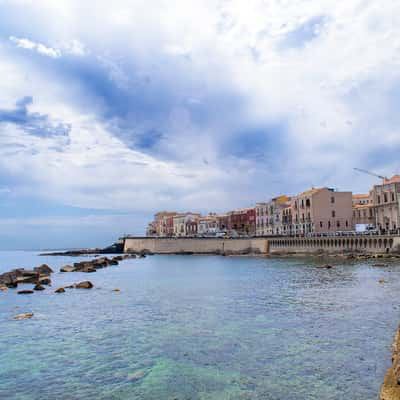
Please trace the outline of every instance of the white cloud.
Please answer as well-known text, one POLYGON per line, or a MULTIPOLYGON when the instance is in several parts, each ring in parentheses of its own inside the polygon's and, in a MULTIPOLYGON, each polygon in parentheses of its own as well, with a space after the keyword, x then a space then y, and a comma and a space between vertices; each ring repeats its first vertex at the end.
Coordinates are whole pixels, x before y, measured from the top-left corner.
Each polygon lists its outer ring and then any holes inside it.
POLYGON ((28 39, 24 38, 17 38, 13 36, 10 36, 10 41, 17 45, 16 46, 24 49, 33 50, 37 51, 40 54, 53 58, 58 58, 62 55, 60 50, 59 49, 55 49, 51 47, 48 47, 41 43, 34 42, 28 39))

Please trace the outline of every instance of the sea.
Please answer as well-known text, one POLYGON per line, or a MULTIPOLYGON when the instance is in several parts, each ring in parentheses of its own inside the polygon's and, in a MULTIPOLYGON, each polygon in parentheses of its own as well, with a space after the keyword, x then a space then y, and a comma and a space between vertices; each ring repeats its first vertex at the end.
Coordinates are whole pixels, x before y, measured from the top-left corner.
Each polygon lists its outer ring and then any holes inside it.
MULTIPOLYGON (((400 319, 400 262, 390 261, 387 267, 376 267, 369 261, 325 260, 321 258, 280 258, 177 255, 156 255, 126 260, 93 273, 59 273, 60 266, 83 260, 89 257, 40 256, 36 251, 0 251, 0 273, 19 267, 30 268, 46 263, 53 268, 52 283, 46 290, 29 295, 18 295, 15 288, 0 293, 0 399, 31 400, 48 399, 145 400, 376 400, 386 371, 390 364, 392 340, 400 319), (55 289, 89 279, 95 286, 91 289, 68 289, 62 294, 54 293, 55 289), (14 315, 29 312, 35 314, 31 319, 13 320, 14 315), (326 261, 334 266, 330 269, 320 268, 326 261)), ((19 287, 29 289, 33 285, 26 284, 19 287)))

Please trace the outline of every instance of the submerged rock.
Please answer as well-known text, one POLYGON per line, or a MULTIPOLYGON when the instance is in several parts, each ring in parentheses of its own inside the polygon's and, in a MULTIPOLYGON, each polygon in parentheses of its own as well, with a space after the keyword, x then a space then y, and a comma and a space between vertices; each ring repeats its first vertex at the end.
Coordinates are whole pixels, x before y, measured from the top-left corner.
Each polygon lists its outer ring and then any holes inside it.
POLYGON ((61 287, 57 289, 56 288, 55 293, 64 293, 65 291, 66 290, 62 287, 61 287))
POLYGON ((329 264, 325 264, 321 266, 317 266, 317 268, 324 269, 329 269, 333 268, 333 266, 329 264))
POLYGON ((51 279, 47 277, 41 277, 40 279, 39 277, 38 284, 45 285, 51 285, 51 279))
POLYGON ((371 265, 374 267, 387 267, 387 264, 383 263, 375 263, 371 265))
POLYGON ((44 288, 41 284, 36 284, 34 288, 32 289, 36 291, 41 291, 45 290, 45 286, 44 288))
POLYGON ((1 284, 0 287, 0 291, 7 291, 8 289, 6 285, 1 284))
POLYGON ((140 370, 133 373, 128 374, 127 378, 132 381, 137 381, 145 377, 146 376, 146 372, 142 370, 140 370))
POLYGON ((122 291, 118 288, 116 288, 111 291, 117 292, 119 292, 122 291))
POLYGON ((35 292, 32 290, 21 290, 16 293, 20 294, 32 294, 35 292))
POLYGON ((75 268, 74 267, 69 265, 66 265, 60 268, 60 272, 71 272, 75 271, 75 268))
POLYGON ((54 272, 47 264, 43 264, 38 267, 34 268, 35 269, 33 270, 42 275, 49 275, 54 272))
POLYGON ((383 278, 381 278, 377 281, 380 283, 386 283, 386 280, 383 278))
POLYGON ((29 319, 33 317, 35 315, 32 313, 20 313, 22 314, 18 314, 13 317, 13 319, 18 320, 29 319))
POLYGON ((82 282, 81 282, 75 285, 75 288, 80 289, 88 289, 93 288, 93 284, 89 281, 84 281, 82 282))

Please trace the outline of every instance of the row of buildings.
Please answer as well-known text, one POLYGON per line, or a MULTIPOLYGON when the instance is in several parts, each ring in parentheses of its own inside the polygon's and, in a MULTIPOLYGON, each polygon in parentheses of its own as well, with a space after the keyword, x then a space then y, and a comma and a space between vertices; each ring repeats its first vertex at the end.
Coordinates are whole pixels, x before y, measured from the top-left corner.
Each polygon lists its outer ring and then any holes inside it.
POLYGON ((226 234, 230 236, 240 236, 244 235, 257 236, 304 236, 312 234, 331 233, 353 231, 361 226, 376 230, 382 233, 395 232, 400 234, 400 175, 396 175, 389 179, 383 179, 381 184, 374 185, 368 194, 352 194, 352 192, 341 192, 327 187, 310 189, 294 196, 282 195, 264 202, 257 203, 254 207, 238 209, 221 214, 211 213, 205 216, 198 213, 188 212, 182 213, 165 211, 155 214, 154 220, 148 225, 147 236, 175 237, 190 236, 220 236, 226 234))

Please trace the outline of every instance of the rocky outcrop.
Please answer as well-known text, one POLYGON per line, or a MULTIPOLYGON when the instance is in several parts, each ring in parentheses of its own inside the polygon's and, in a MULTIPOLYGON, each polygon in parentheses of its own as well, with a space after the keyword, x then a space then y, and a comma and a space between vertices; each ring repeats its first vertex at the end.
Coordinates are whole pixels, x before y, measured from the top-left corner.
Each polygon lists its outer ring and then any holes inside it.
POLYGON ((392 366, 388 370, 385 376, 383 386, 382 384, 380 395, 380 400, 400 400, 400 327, 396 333, 393 345, 392 346, 392 366))
POLYGON ((75 285, 75 288, 80 289, 89 289, 93 288, 93 284, 89 281, 84 281, 82 282, 81 282, 75 285))
POLYGON ((111 258, 105 257, 96 258, 92 260, 84 261, 77 262, 73 264, 73 266, 68 265, 64 266, 60 269, 60 272, 80 272, 91 273, 95 272, 99 269, 105 268, 111 266, 118 265, 120 261, 128 258, 132 258, 129 254, 124 256, 116 256, 111 258))
POLYGON ((75 271, 75 268, 74 267, 69 265, 66 265, 60 268, 60 272, 71 272, 75 271))
POLYGON ((42 264, 41 266, 33 268, 35 269, 33 270, 41 275, 43 275, 47 276, 54 272, 47 264, 42 264))
POLYGON ((45 287, 40 284, 36 284, 34 288, 32 289, 35 291, 41 291, 45 290, 45 287))
POLYGON ((20 284, 24 284, 28 283, 35 284, 50 284, 51 282, 49 276, 53 271, 48 265, 44 264, 42 266, 36 267, 32 270, 22 268, 18 268, 8 272, 0 274, 0 284, 9 287, 16 287, 20 284))
POLYGON ((61 287, 57 289, 56 288, 55 293, 65 293, 65 289, 62 287, 61 287))
POLYGON ((13 319, 17 320, 21 320, 28 319, 32 318, 34 315, 33 313, 21 313, 23 314, 18 314, 13 317, 13 319))
POLYGON ((32 290, 21 290, 16 293, 20 294, 32 294, 35 292, 32 290))

